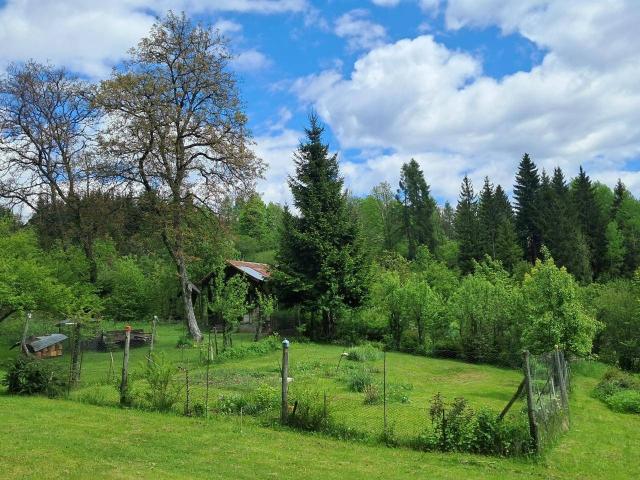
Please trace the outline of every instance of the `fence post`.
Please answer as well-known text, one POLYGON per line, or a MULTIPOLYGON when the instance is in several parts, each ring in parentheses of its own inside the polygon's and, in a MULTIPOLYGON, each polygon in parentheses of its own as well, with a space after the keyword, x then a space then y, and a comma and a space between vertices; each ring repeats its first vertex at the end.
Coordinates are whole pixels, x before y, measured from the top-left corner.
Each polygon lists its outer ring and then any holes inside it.
POLYGON ((80 376, 79 367, 80 346, 80 342, 81 324, 77 320, 73 328, 74 329, 73 340, 72 359, 72 363, 70 379, 70 386, 75 386, 79 380, 79 374, 80 376))
POLYGON ((130 338, 131 328, 128 324, 125 328, 125 339, 123 361, 122 376, 120 390, 120 405, 125 406, 129 404, 128 391, 128 370, 129 356, 130 338))
POLYGON ((386 384, 387 384, 386 379, 387 370, 386 367, 386 351, 383 352, 383 426, 385 439, 387 434, 387 405, 386 384))
POLYGON ((30 353, 26 345, 26 341, 29 327, 30 319, 31 321, 32 316, 31 312, 27 312, 25 315, 25 320, 22 337, 21 340, 21 349, 23 354, 27 355, 31 354, 30 353))
POLYGON ((563 407, 568 411, 569 407, 567 390, 566 385, 566 379, 564 373, 564 369, 558 345, 557 344, 554 353, 555 367, 558 373, 558 377, 560 385, 560 390, 563 407))
POLYGON ((534 410, 535 404, 530 368, 528 349, 523 352, 524 364, 524 370, 526 386, 528 416, 530 428, 530 434, 534 444, 534 448, 536 452, 540 452, 540 441, 537 423, 534 410))
POLYGON ((209 419, 209 387, 210 369, 210 365, 212 361, 211 338, 211 332, 209 329, 208 338, 207 358, 206 371, 206 377, 205 400, 205 418, 209 419))
POLYGON ((153 353, 156 334, 157 323, 158 317, 154 315, 152 323, 152 329, 151 336, 149 354, 150 352, 149 359, 151 358, 151 353, 153 353))
POLYGON ((288 370, 289 348, 289 341, 285 338, 282 343, 283 350, 282 351, 282 368, 281 372, 282 378, 282 393, 281 416, 281 423, 286 425, 288 417, 288 370))

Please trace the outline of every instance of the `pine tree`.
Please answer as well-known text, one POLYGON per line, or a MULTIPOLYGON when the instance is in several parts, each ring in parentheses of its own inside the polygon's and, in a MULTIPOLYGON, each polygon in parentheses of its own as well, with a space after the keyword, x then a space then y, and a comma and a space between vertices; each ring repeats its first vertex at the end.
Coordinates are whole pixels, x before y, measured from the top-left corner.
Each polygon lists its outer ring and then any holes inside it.
POLYGON ((612 220, 616 219, 617 214, 623 201, 628 194, 626 187, 619 178, 614 189, 614 198, 610 215, 610 219, 612 220))
POLYGON ((571 192, 573 203, 577 217, 577 222, 584 237, 588 248, 590 263, 593 273, 596 277, 603 271, 606 246, 605 243, 605 224, 602 218, 592 182, 581 166, 579 174, 574 180, 572 184, 571 192))
POLYGON ((440 220, 443 233, 445 237, 449 240, 453 240, 455 236, 455 211, 451 205, 449 201, 445 201, 445 203, 440 213, 440 220))
POLYGON ((465 273, 471 272, 473 266, 473 259, 478 260, 481 256, 479 240, 479 227, 477 213, 477 200, 471 182, 466 174, 461 185, 461 190, 458 203, 456 210, 455 225, 456 234, 459 245, 459 262, 461 270, 465 273))
POLYGON ((426 182, 422 170, 413 158, 409 163, 405 163, 402 167, 399 187, 396 198, 402 206, 405 233, 408 243, 408 258, 414 260, 418 246, 427 245, 431 251, 435 250, 435 240, 433 220, 436 204, 430 194, 429 186, 426 182))
POLYGON ((516 176, 516 183, 514 187, 514 196, 516 203, 515 207, 516 215, 516 229, 522 246, 526 254, 527 259, 532 263, 538 258, 542 242, 541 234, 539 228, 539 198, 540 180, 536 166, 527 153, 525 153, 520 163, 518 172, 516 176))
POLYGON ((624 237, 618 226, 617 221, 613 220, 608 223, 605 233, 606 243, 606 252, 605 256, 606 262, 606 268, 605 270, 609 278, 614 278, 620 275, 626 254, 626 249, 624 243, 624 237))
POLYGON ((284 214, 283 229, 278 256, 280 274, 275 278, 280 284, 283 297, 296 300, 304 305, 312 315, 313 322, 319 322, 318 329, 312 324, 310 334, 331 339, 335 334, 337 315, 343 306, 357 306, 362 302, 366 288, 366 267, 355 214, 349 210, 346 197, 343 191, 343 180, 339 175, 337 155, 329 155, 328 146, 322 142, 323 128, 313 113, 309 120, 305 141, 301 143, 295 155, 296 175, 289 178, 289 184, 299 215, 295 216, 287 209, 284 214))

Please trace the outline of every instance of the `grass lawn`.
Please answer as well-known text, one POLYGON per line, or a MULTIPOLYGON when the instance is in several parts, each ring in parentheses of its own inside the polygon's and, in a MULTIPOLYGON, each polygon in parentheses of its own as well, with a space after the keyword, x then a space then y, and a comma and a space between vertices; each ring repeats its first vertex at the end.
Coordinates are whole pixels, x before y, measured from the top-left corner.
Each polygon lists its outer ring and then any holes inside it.
MULTIPOLYGON (((322 436, 263 427, 245 416, 241 430, 239 416, 214 416, 208 420, 186 418, 176 415, 89 405, 78 401, 0 396, 0 478, 10 478, 202 478, 471 478, 640 478, 640 416, 615 413, 589 394, 606 368, 598 364, 581 364, 574 369, 571 415, 572 428, 541 460, 507 459, 469 455, 425 453, 330 439, 322 436)), ((389 352, 387 356, 387 386, 402 392, 407 401, 392 401, 389 406, 389 417, 397 435, 416 435, 427 420, 428 401, 439 391, 449 400, 463 395, 473 407, 487 406, 499 411, 511 397, 522 377, 519 371, 389 352)), ((382 405, 364 405, 362 393, 351 392, 347 387, 348 372, 365 367, 372 372, 375 382, 381 381, 382 359, 364 363, 344 361, 337 367, 341 346, 292 343, 290 352, 291 391, 310 389, 327 393, 331 410, 339 422, 373 434, 382 431, 382 405)), ((225 394, 250 392, 262 384, 278 387, 280 351, 216 364, 211 369, 211 399, 225 394)), ((110 361, 109 353, 85 352, 81 385, 70 398, 87 401, 97 388, 110 394, 98 402, 115 406, 118 392, 107 379, 110 361)), ((189 365, 193 383, 191 401, 201 401, 203 370, 198 349, 176 350, 175 345, 183 330, 179 326, 163 325, 159 331, 157 347, 174 365, 189 365)), ((147 349, 133 349, 131 363, 135 385, 136 372, 142 370, 147 349)), ((117 377, 123 352, 113 352, 117 377)), ((250 335, 236 336, 235 345, 251 342, 250 335)), ((68 365, 68 354, 53 361, 68 365)))

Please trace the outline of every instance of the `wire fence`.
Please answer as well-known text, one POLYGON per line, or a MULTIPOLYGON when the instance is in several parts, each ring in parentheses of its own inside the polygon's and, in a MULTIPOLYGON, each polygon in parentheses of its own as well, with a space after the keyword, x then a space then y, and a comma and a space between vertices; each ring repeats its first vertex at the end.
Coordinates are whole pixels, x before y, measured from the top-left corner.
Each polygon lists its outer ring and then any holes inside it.
MULTIPOLYGON (((237 416, 240 426, 249 417, 265 424, 281 423, 286 408, 286 423, 292 427, 323 432, 343 438, 377 440, 419 448, 452 450, 461 449, 469 430, 478 427, 484 411, 497 426, 502 422, 521 426, 527 437, 495 449, 492 453, 529 452, 528 439, 538 452, 554 443, 558 435, 569 428, 570 368, 562 352, 557 350, 541 355, 523 355, 524 380, 514 393, 512 372, 510 383, 501 386, 477 382, 477 390, 487 389, 483 394, 474 391, 473 376, 463 364, 443 361, 460 383, 448 384, 446 375, 436 376, 426 387, 420 372, 404 363, 421 360, 407 355, 390 354, 371 348, 363 359, 362 352, 343 352, 339 357, 307 358, 294 350, 283 381, 283 360, 280 340, 274 337, 264 341, 220 353, 207 339, 200 346, 168 349, 152 353, 148 347, 132 349, 128 382, 133 406, 146 409, 168 411, 190 416, 207 418, 214 415, 237 416), (470 386, 465 385, 464 375, 469 375, 470 386), (465 391, 458 391, 456 385, 462 385, 465 391), (282 399, 286 387, 286 403, 282 399)), ((119 405, 124 352, 117 350, 104 352, 80 352, 81 378, 73 388, 72 398, 94 404, 119 405)))

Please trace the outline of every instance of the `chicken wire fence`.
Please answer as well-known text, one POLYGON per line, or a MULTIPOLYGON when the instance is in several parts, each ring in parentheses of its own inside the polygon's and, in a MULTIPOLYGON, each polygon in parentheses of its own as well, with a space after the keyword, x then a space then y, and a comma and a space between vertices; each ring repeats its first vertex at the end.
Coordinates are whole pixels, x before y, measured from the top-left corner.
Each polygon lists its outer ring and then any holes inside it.
POLYGON ((563 351, 556 349, 552 351, 537 355, 532 355, 527 352, 524 353, 524 367, 527 404, 531 434, 535 447, 539 451, 552 444, 559 435, 569 429, 569 414, 570 368, 563 351))
MULTIPOLYGON (((131 390, 142 408, 171 410, 189 416, 236 415, 241 425, 243 417, 251 416, 270 423, 282 422, 283 392, 286 383, 286 423, 302 429, 325 431, 347 438, 390 439, 407 445, 433 427, 433 401, 444 401, 451 409, 469 407, 448 388, 448 398, 432 395, 440 389, 432 384, 429 394, 416 390, 410 379, 403 375, 399 358, 378 351, 373 361, 348 361, 344 354, 334 362, 302 358, 294 355, 287 370, 287 381, 282 383, 283 363, 279 352, 264 356, 260 361, 220 363, 211 348, 205 344, 198 348, 177 349, 168 361, 137 348, 137 359, 133 361, 130 376, 131 390), (149 389, 150 381, 155 381, 155 388, 149 389)), ((556 437, 569 428, 569 413, 570 369, 562 351, 556 350, 541 355, 525 354, 523 358, 524 381, 502 413, 501 418, 515 404, 514 413, 528 418, 531 438, 537 451, 553 443, 556 437)), ((95 403, 114 403, 118 398, 110 392, 106 401, 92 389, 82 389, 98 383, 117 387, 120 380, 123 356, 121 351, 100 353, 102 362, 84 363, 80 352, 81 380, 76 385, 78 399, 95 403)), ((472 408, 483 408, 476 402, 472 408)))

